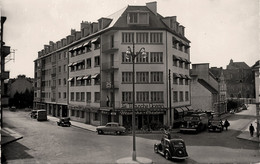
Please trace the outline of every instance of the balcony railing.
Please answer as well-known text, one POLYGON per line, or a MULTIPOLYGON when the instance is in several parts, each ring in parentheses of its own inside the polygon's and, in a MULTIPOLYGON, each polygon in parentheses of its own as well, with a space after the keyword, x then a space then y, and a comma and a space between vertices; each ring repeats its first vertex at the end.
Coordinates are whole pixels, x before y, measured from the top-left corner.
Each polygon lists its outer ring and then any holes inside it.
POLYGON ((102 69, 101 67, 102 71, 107 71, 115 69, 118 69, 119 67, 119 62, 117 61, 113 61, 115 62, 108 62, 102 63, 102 69))
POLYGON ((101 85, 102 89, 114 89, 112 88, 117 89, 119 88, 119 82, 118 81, 114 81, 114 83, 113 85, 111 81, 105 81, 107 82, 102 82, 102 87, 101 85))
POLYGON ((105 53, 109 53, 113 52, 118 51, 118 47, 119 43, 118 41, 113 41, 115 42, 106 42, 103 44, 102 45, 102 52, 105 53))

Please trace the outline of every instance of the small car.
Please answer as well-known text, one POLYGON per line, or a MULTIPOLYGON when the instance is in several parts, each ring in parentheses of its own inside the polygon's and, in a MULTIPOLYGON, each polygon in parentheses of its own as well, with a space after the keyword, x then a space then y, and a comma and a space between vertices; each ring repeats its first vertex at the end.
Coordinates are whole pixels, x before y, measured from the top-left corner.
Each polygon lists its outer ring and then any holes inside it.
POLYGON ((70 118, 68 117, 64 117, 66 118, 60 118, 58 122, 57 120, 57 125, 59 126, 66 127, 64 126, 70 127, 71 125, 70 118))
POLYGON ((221 119, 217 117, 214 117, 208 121, 208 132, 213 131, 217 131, 222 132, 223 130, 223 123, 221 119))
POLYGON ((164 135, 166 136, 162 137, 161 142, 159 143, 154 144, 154 152, 163 155, 167 160, 174 159, 184 160, 188 158, 188 152, 187 154, 185 143, 183 139, 176 137, 177 138, 172 138, 168 135, 164 135))
POLYGON ((38 118, 37 117, 37 110, 32 110, 30 114, 30 117, 34 119, 38 118))
POLYGON ((11 106, 10 109, 10 111, 16 111, 16 107, 15 106, 11 106))
POLYGON ((104 134, 106 133, 115 134, 119 135, 124 133, 126 132, 126 128, 120 125, 119 123, 115 122, 110 122, 108 123, 104 126, 98 126, 96 129, 98 134, 104 134))

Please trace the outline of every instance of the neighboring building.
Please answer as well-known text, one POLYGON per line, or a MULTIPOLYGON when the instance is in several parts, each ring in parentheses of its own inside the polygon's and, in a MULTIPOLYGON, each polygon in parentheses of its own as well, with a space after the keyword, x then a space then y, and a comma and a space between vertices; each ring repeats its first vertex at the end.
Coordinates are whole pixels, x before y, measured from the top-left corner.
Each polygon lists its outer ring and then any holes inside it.
POLYGON ((255 81, 254 79, 255 83, 255 94, 256 102, 258 102, 259 104, 260 100, 260 86, 259 88, 260 84, 260 73, 259 75, 260 69, 260 60, 258 60, 252 67, 253 73, 254 71, 254 75, 255 81))
POLYGON ((195 110, 208 111, 213 111, 218 114, 222 114, 226 112, 227 103, 225 94, 226 96, 225 90, 226 92, 226 86, 222 71, 220 70, 214 69, 210 69, 208 63, 203 63, 199 64, 192 64, 191 75, 192 79, 191 84, 191 102, 192 106, 195 110), (217 76, 217 77, 211 72, 212 70, 217 76))
POLYGON ((4 29, 4 24, 7 18, 3 16, 1 16, 1 37, 0 44, 1 50, 0 48, 1 53, 0 64, 1 62, 0 75, 1 79, 0 86, 0 96, 1 102, 0 100, 1 112, 2 115, 2 107, 7 106, 8 106, 8 99, 7 90, 6 86, 4 82, 7 79, 9 79, 9 71, 5 71, 5 59, 10 53, 10 48, 9 46, 5 46, 5 42, 3 41, 4 29))
POLYGON ((140 56, 136 57, 135 67, 136 109, 136 124, 138 129, 144 125, 152 122, 163 125, 169 125, 172 120, 176 118, 175 114, 181 115, 187 112, 190 108, 190 78, 189 74, 190 60, 190 42, 185 36, 184 27, 177 22, 176 16, 168 17, 164 17, 157 13, 157 2, 146 3, 146 6, 129 6, 105 18, 103 17, 96 22, 81 22, 81 31, 71 30, 71 34, 60 41, 45 46, 43 50, 38 53, 38 57, 35 61, 35 106, 42 107, 46 109, 48 113, 57 116, 68 116, 73 120, 94 125, 102 125, 110 121, 115 121, 126 126, 131 125, 132 119, 132 102, 133 98, 132 87, 133 67, 131 58, 126 58, 126 52, 129 46, 133 50, 133 43, 135 47, 135 52, 139 51, 141 47, 144 47, 147 54, 146 59, 140 56), (169 88, 169 69, 171 72, 171 88, 169 88), (172 100, 169 99, 169 91, 172 91, 171 95, 172 100), (169 106, 169 101, 171 101, 171 109, 169 106))
POLYGON ((33 85, 33 83, 34 79, 29 78, 24 75, 18 75, 17 78, 13 79, 9 79, 8 82, 8 92, 9 98, 13 98, 16 92, 17 93, 24 93, 27 89, 29 92, 34 90, 33 85))
POLYGON ((251 68, 244 62, 233 62, 233 60, 231 58, 229 65, 227 65, 227 67, 224 71, 225 80, 227 84, 227 97, 230 98, 253 98, 255 97, 254 84, 254 76, 251 68))

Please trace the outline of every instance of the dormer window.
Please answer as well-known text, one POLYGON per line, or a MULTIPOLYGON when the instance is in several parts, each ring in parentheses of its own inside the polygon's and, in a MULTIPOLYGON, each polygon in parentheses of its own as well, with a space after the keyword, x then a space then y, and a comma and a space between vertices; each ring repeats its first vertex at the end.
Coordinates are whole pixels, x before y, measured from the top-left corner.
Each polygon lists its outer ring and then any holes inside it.
POLYGON ((137 24, 148 25, 149 23, 149 14, 148 12, 138 11, 132 11, 134 12, 129 12, 127 16, 128 20, 127 19, 128 24, 137 24))

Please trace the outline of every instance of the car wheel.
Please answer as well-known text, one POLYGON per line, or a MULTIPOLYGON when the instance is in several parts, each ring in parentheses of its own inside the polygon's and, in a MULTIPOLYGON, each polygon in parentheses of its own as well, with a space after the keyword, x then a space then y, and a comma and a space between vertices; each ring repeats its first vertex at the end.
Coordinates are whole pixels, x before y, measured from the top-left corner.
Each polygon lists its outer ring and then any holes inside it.
POLYGON ((158 147, 156 146, 154 146, 154 152, 157 153, 158 153, 158 147))
POLYGON ((104 132, 102 130, 98 130, 98 134, 102 134, 104 132))
POLYGON ((168 160, 169 160, 170 156, 169 158, 169 152, 167 150, 165 153, 165 159, 168 160))

